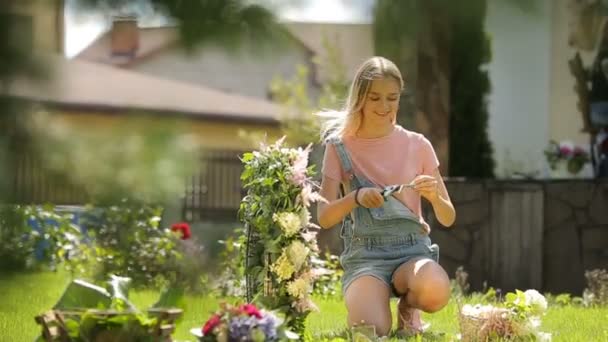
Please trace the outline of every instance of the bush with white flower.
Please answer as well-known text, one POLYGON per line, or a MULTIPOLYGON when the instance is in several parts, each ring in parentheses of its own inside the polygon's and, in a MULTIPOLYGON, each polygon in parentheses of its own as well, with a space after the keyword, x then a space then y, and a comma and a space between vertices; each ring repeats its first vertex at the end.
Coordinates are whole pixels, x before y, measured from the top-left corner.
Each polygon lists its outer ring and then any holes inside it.
POLYGON ((547 309, 547 301, 544 296, 534 289, 523 291, 517 290, 513 293, 506 293, 504 304, 499 306, 479 304, 475 305, 467 304, 460 309, 459 317, 462 341, 485 341, 496 338, 509 340, 521 338, 539 341, 551 341, 551 334, 540 331, 541 319, 547 309))
POLYGON ((245 225, 248 238, 246 253, 247 267, 246 271, 248 298, 264 306, 278 311, 285 315, 285 323, 290 330, 301 334, 304 330, 304 321, 308 313, 316 308, 310 297, 313 289, 313 282, 317 274, 312 262, 318 253, 316 239, 317 227, 311 224, 308 209, 311 203, 323 200, 316 190, 317 185, 312 181, 313 168, 308 166, 308 158, 311 148, 284 148, 282 139, 271 145, 262 145, 260 150, 243 154, 244 171, 241 177, 248 194, 243 198, 240 209, 240 216, 245 225))

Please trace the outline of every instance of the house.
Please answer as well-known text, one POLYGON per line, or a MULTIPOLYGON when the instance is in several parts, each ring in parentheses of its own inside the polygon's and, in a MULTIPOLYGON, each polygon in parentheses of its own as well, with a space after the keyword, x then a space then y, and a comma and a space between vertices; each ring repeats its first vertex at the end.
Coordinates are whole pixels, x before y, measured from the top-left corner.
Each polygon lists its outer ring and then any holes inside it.
MULTIPOLYGON (((77 59, 66 59, 62 54, 62 25, 60 20, 52 21, 47 18, 61 17, 62 7, 34 7, 22 7, 17 14, 16 29, 32 32, 32 53, 40 58, 51 72, 49 80, 16 79, 5 94, 34 104, 51 113, 52 119, 84 132, 89 131, 111 130, 124 124, 135 114, 181 121, 188 132, 195 136, 213 165, 192 177, 184 198, 184 215, 193 220, 201 219, 217 212, 233 217, 241 199, 239 154, 259 146, 240 132, 265 132, 270 140, 280 137, 279 117, 281 109, 278 105, 261 98, 231 93, 202 85, 167 79, 134 71, 77 59), (41 39, 37 36, 56 37, 55 41, 41 39)), ((15 191, 23 202, 67 204, 77 204, 84 200, 81 191, 74 189, 70 192, 51 182, 39 165, 26 156, 16 167, 19 171, 15 183, 15 191)))
POLYGON ((75 58, 127 69, 154 76, 207 86, 228 92, 270 99, 269 89, 271 81, 276 77, 288 78, 294 75, 298 65, 304 65, 310 70, 309 93, 316 94, 324 73, 313 60, 317 58, 323 58, 327 53, 322 37, 326 37, 328 43, 334 45, 340 53, 347 74, 352 75, 363 61, 373 55, 373 44, 370 24, 319 24, 288 22, 284 23, 292 38, 287 45, 274 51, 260 51, 250 47, 240 53, 234 53, 218 46, 207 46, 191 53, 183 51, 177 45, 177 27, 140 27, 136 17, 113 18, 108 31, 81 52, 75 58))

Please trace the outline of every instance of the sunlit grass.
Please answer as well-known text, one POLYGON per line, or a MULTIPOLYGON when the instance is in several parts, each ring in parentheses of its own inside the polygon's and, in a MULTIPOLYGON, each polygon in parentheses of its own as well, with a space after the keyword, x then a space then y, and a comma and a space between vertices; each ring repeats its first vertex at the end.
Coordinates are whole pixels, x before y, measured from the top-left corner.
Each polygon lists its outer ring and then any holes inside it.
MULTIPOLYGON (((12 275, 0 275, 0 323, 1 341, 33 341, 41 330, 34 321, 34 316, 47 310, 53 306, 70 280, 66 273, 41 272, 12 275)), ((542 330, 553 334, 553 341, 608 341, 608 308, 584 308, 577 306, 551 306, 543 320, 542 330)), ((346 311, 342 298, 328 299, 316 298, 320 311, 310 314, 307 323, 307 336, 315 341, 328 340, 341 341, 346 331, 346 311)), ((217 307, 219 299, 212 296, 187 296, 184 315, 178 324, 174 337, 178 341, 195 341, 188 331, 192 328, 200 327, 217 307)), ((457 304, 453 299, 448 306, 439 312, 431 315, 423 314, 423 319, 431 324, 429 332, 422 337, 408 339, 412 341, 454 341, 458 332, 457 304)), ((158 299, 158 293, 151 291, 132 291, 129 298, 140 308, 147 308, 158 299)), ((400 341, 394 337, 389 341, 400 341)), ((392 302, 394 311, 396 302, 392 302)))

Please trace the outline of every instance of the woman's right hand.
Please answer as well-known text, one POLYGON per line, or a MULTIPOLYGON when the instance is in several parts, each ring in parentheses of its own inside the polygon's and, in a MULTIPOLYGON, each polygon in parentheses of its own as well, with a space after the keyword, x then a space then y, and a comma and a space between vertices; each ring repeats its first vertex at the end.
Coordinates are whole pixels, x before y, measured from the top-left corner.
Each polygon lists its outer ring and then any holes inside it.
POLYGON ((363 207, 370 208, 376 208, 381 207, 384 203, 384 198, 381 194, 381 189, 372 187, 361 188, 355 195, 357 195, 356 202, 360 203, 363 207))

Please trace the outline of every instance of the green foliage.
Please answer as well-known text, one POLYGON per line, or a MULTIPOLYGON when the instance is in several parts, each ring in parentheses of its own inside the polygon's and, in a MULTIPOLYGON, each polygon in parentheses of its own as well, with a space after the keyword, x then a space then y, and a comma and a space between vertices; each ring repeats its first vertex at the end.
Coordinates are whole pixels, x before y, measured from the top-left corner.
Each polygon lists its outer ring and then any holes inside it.
POLYGON ((52 205, 40 206, 6 205, 0 209, 0 268, 4 270, 23 270, 40 266, 50 267, 52 270, 62 264, 69 271, 73 273, 80 273, 84 272, 89 251, 88 247, 84 242, 80 228, 72 223, 72 215, 67 213, 60 213, 52 205), (39 255, 34 253, 37 247, 39 255), (33 225, 39 227, 34 230, 33 225))
POLYGON ((32 266, 35 262, 33 252, 37 240, 35 235, 31 233, 33 228, 26 223, 29 216, 30 208, 26 206, 2 206, 0 209, 0 269, 5 270, 22 270, 32 266))
POLYGON ((179 31, 180 45, 188 51, 200 46, 210 44, 219 44, 225 48, 235 51, 251 42, 256 42, 251 51, 259 52, 261 48, 273 48, 282 47, 287 40, 287 31, 277 21, 273 13, 269 9, 258 4, 240 0, 177 1, 168 0, 78 0, 78 4, 83 5, 83 11, 95 7, 115 14, 117 8, 130 12, 139 7, 146 7, 160 15, 166 16, 177 22, 179 31))
POLYGON ((28 127, 33 137, 35 154, 40 155, 44 166, 57 176, 64 175, 69 182, 84 189, 92 202, 98 204, 116 203, 123 198, 130 198, 150 202, 160 202, 182 194, 185 185, 185 181, 199 165, 199 151, 198 144, 192 136, 179 133, 181 126, 173 122, 142 117, 123 120, 120 126, 112 129, 83 132, 60 121, 53 119, 53 115, 42 112, 27 116, 28 127))
POLYGON ((137 309, 129 300, 128 296, 130 279, 112 276, 107 289, 81 280, 76 280, 68 286, 59 302, 54 308, 63 312, 66 317, 64 326, 72 341, 116 341, 120 342, 135 341, 155 341, 156 330, 158 318, 152 314, 146 314, 137 309), (110 301, 97 301, 96 298, 108 298, 110 301), (66 306, 65 298, 69 298, 70 306, 66 306), (97 305, 91 306, 95 301, 97 305))
POLYGON ((88 264, 88 260, 91 251, 79 226, 73 223, 73 214, 67 213, 60 213, 51 205, 47 205, 43 207, 33 206, 28 208, 28 215, 30 220, 40 227, 40 233, 34 229, 31 233, 35 238, 38 245, 42 244, 47 245, 42 250, 42 256, 40 262, 54 268, 61 264, 74 275, 85 273, 88 264))
MULTIPOLYGON (((449 176, 493 177, 494 162, 492 158, 493 151, 487 132, 488 117, 486 97, 490 90, 490 84, 487 72, 481 68, 490 61, 490 42, 485 32, 484 26, 486 15, 486 0, 475 0, 464 3, 444 0, 378 0, 374 12, 374 37, 376 54, 389 58, 400 68, 406 81, 406 95, 401 97, 400 109, 397 120, 402 125, 412 125, 411 119, 415 110, 414 96, 417 80, 428 76, 418 74, 417 60, 418 46, 428 43, 419 40, 428 39, 434 35, 418 33, 436 30, 445 29, 450 31, 450 41, 441 43, 449 44, 450 110, 450 148, 449 155, 450 165, 449 176), (444 20, 436 20, 439 14, 444 20)), ((440 59, 436 58, 433 62, 440 64, 440 59)))
POLYGON ((328 252, 325 254, 324 259, 314 259, 313 262, 315 264, 316 272, 320 274, 315 281, 313 289, 313 294, 323 299, 340 297, 342 296, 341 285, 342 276, 344 271, 339 261, 339 257, 328 252))
POLYGON ((219 261, 219 267, 220 273, 214 286, 221 296, 242 297, 245 295, 245 254, 244 250, 247 242, 245 231, 242 227, 237 227, 233 233, 224 240, 219 241, 225 248, 220 252, 219 261))
POLYGON ((488 71, 483 68, 491 59, 491 42, 485 30, 486 9, 487 5, 486 0, 473 0, 467 2, 467 6, 455 6, 450 12, 451 17, 450 68, 450 113, 449 176, 456 176, 482 178, 494 177, 494 170, 493 149, 487 132, 488 122, 487 96, 491 89, 488 71))
POLYGON ((326 53, 323 58, 314 58, 315 67, 323 74, 320 93, 317 99, 309 92, 310 69, 303 65, 297 65, 295 76, 291 79, 284 79, 278 76, 271 81, 270 90, 274 101, 282 105, 284 110, 281 119, 282 131, 287 137, 288 142, 294 145, 305 145, 319 140, 319 134, 320 130, 319 123, 314 113, 320 109, 340 109, 344 103, 348 89, 348 79, 340 52, 326 36, 322 36, 322 45, 326 53))
POLYGON ((127 200, 123 200, 119 205, 104 207, 90 207, 83 223, 89 233, 94 236, 95 241, 94 254, 97 264, 94 273, 95 279, 103 279, 109 274, 113 274, 131 277, 135 286, 162 286, 176 279, 176 271, 172 266, 176 264, 181 257, 180 253, 175 249, 179 239, 176 234, 159 226, 162 210, 159 206, 151 205, 127 200))

